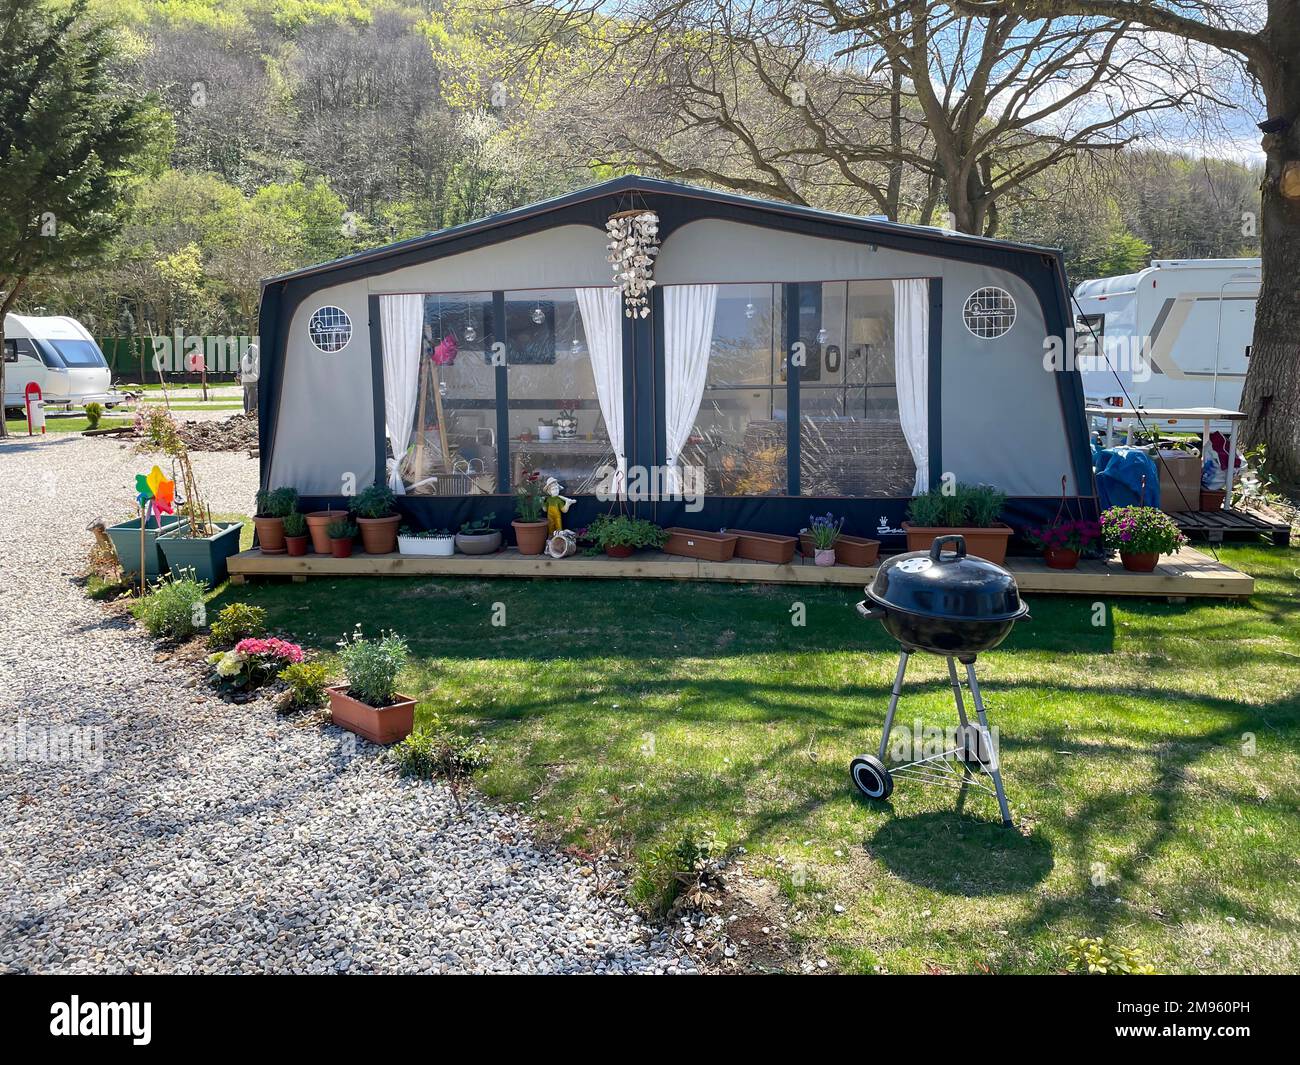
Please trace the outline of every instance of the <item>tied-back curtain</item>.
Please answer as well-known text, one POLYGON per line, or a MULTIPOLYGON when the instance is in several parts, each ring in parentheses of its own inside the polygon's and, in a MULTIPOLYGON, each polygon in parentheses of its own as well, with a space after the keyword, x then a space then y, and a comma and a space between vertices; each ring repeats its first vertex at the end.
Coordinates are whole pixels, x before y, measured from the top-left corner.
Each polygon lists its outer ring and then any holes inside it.
POLYGON ((679 458, 694 425, 701 404, 706 383, 717 302, 717 285, 674 285, 664 287, 664 318, 666 455, 665 490, 667 494, 679 494, 683 489, 679 458))
POLYGON ((626 457, 624 439, 624 410, 621 294, 618 288, 576 288, 575 292, 584 327, 599 405, 616 461, 616 472, 610 488, 613 495, 620 497, 626 492, 626 457))
POLYGON ((417 399, 424 314, 424 299, 418 295, 386 295, 379 298, 384 381, 386 432, 393 456, 388 462, 389 486, 395 494, 406 494, 400 468, 411 437, 417 399))
POLYGON ((895 374, 900 424, 916 467, 914 495, 924 494, 929 489, 928 424, 929 396, 928 378, 929 360, 928 326, 929 322, 928 280, 908 279, 893 281, 895 318, 894 325, 895 374))

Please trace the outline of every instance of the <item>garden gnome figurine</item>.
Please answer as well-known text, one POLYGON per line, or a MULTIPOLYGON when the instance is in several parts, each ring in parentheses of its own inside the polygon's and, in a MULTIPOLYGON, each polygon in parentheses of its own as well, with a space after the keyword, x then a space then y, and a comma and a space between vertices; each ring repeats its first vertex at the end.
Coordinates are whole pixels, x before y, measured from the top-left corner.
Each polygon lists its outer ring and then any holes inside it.
POLYGON ((562 529, 562 514, 566 513, 575 499, 561 495, 563 487, 555 477, 549 477, 544 488, 546 497, 545 502, 547 518, 547 532, 549 537, 562 529))

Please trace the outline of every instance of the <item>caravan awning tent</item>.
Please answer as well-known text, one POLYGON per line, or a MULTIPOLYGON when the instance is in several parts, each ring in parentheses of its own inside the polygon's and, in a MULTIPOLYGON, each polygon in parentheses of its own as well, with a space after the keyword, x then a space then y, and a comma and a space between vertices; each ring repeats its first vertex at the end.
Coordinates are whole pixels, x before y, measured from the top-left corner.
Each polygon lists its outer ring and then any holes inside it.
POLYGON ((609 508, 608 495, 626 493, 634 512, 665 524, 794 532, 814 513, 835 512, 859 535, 900 526, 909 496, 945 479, 996 485, 1013 498, 1007 515, 1014 524, 1050 519, 1064 491, 1085 510, 1096 505, 1079 377, 1059 356, 1069 320, 1062 262, 1056 251, 748 198, 661 180, 627 176, 521 209, 268 280, 261 309, 261 479, 264 487, 294 486, 311 506, 337 505, 361 486, 384 479, 399 493, 402 513, 417 527, 452 527, 489 511, 508 521, 513 490, 529 470, 556 477, 578 502, 567 524, 576 525, 609 508), (659 246, 646 316, 627 317, 609 259, 607 221, 626 212, 654 212, 659 246))

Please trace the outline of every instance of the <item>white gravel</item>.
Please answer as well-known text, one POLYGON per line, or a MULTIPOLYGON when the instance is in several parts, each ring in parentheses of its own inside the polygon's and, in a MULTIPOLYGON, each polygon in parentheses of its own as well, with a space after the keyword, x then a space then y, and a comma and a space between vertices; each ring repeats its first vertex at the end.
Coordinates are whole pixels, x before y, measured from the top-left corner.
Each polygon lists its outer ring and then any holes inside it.
MULTIPOLYGON (((401 779, 379 756, 379 749, 334 727, 307 726, 277 716, 264 699, 237 706, 215 699, 178 668, 158 660, 149 638, 88 600, 71 581, 82 571, 91 517, 116 520, 131 512, 133 475, 149 464, 119 440, 58 436, 0 441, 0 793, 0 972, 677 972, 694 968, 678 946, 644 928, 617 897, 596 894, 594 880, 578 864, 534 843, 525 819, 470 796, 463 820, 442 785, 401 779), (62 760, 39 750, 56 740, 62 760)), ((255 488, 256 463, 239 453, 201 453, 193 459, 214 511, 246 510, 255 488)))

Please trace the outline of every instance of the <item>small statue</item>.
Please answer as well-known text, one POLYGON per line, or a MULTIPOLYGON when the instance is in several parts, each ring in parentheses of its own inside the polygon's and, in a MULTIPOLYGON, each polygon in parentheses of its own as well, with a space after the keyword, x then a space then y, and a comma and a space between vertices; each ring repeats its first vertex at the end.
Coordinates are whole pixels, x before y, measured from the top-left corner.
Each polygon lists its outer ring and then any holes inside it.
POLYGON ((555 477, 549 477, 544 487, 545 497, 545 508, 547 516, 547 533, 549 537, 562 529, 562 515, 566 513, 575 500, 562 494, 563 487, 555 477))

